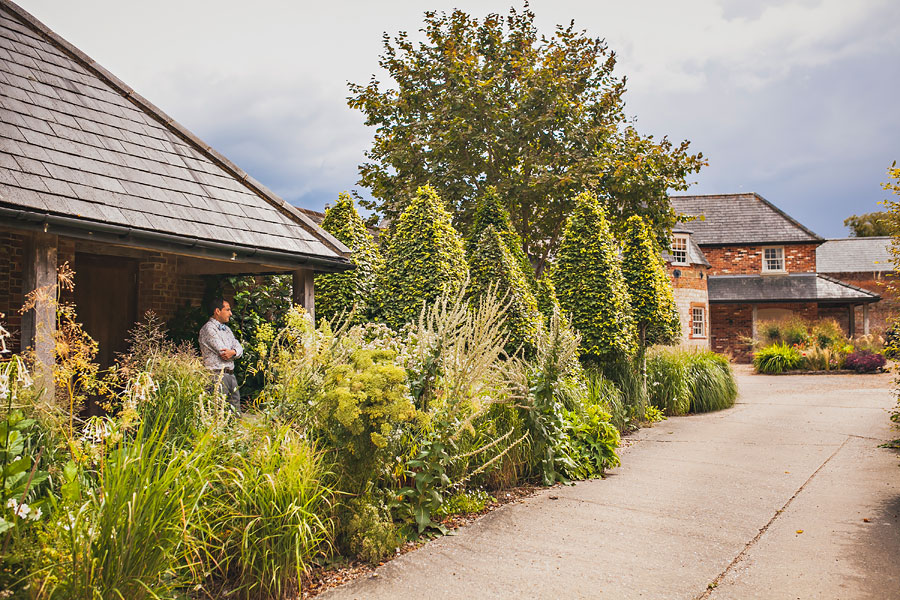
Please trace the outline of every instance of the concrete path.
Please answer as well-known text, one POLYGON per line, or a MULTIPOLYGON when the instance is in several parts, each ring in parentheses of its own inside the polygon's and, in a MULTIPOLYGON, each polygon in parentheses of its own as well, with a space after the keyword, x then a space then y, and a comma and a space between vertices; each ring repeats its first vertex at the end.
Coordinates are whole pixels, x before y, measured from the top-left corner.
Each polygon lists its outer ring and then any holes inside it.
POLYGON ((899 435, 887 418, 893 405, 891 376, 754 376, 744 372, 739 377, 741 395, 735 408, 712 414, 671 419, 635 434, 636 443, 622 452, 622 464, 606 479, 550 489, 520 503, 505 506, 451 536, 438 539, 381 567, 375 574, 319 596, 324 600, 422 598, 430 600, 466 598, 753 599, 900 599, 900 454, 877 446, 899 435))

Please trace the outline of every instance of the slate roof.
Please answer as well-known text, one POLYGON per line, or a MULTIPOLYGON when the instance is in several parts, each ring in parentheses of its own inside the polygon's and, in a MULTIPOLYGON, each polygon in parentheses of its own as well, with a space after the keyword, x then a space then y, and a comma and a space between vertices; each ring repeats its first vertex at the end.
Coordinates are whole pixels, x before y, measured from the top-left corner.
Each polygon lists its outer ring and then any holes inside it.
POLYGON ((854 237, 850 238, 828 240, 816 249, 816 255, 817 271, 821 273, 869 272, 883 272, 893 270, 893 264, 890 252, 891 237, 854 237))
POLYGON ((0 206, 83 221, 123 227, 136 232, 153 232, 241 248, 293 254, 302 262, 345 268, 348 249, 314 222, 307 214, 286 203, 62 38, 12 2, 0 0, 0 206))
POLYGON ((708 277, 708 293, 710 302, 728 303, 765 302, 799 302, 804 301, 828 303, 870 303, 880 300, 879 295, 821 274, 811 273, 796 273, 785 275, 772 276, 754 275, 721 275, 708 277))
POLYGON ((694 220, 677 225, 691 232, 699 246, 745 244, 823 242, 823 239, 756 193, 739 194, 675 196, 669 198, 676 213, 698 217, 694 220))

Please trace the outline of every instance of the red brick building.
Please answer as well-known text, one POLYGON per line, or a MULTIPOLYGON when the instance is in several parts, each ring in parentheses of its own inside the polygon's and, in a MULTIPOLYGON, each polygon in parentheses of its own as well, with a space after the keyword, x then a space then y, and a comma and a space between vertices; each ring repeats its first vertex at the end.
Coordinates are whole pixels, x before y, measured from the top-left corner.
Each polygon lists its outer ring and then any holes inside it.
POLYGON ((757 194, 729 194, 725 195, 682 196, 670 198, 677 213, 694 217, 683 224, 708 261, 707 282, 709 313, 710 346, 714 351, 730 353, 738 360, 747 360, 750 354, 749 340, 755 337, 758 322, 799 317, 812 320, 822 317, 834 317, 845 324, 848 336, 857 333, 857 319, 861 320, 862 330, 867 330, 868 305, 880 301, 879 293, 817 270, 817 249, 826 241, 757 194))
POLYGON ((690 231, 680 224, 674 229, 670 252, 664 253, 681 324, 681 346, 709 348, 709 305, 707 281, 710 264, 702 251, 693 239, 690 231))
POLYGON ((34 345, 42 361, 53 360, 47 341, 55 326, 54 308, 47 301, 20 317, 19 310, 27 293, 38 288, 55 289, 57 267, 67 262, 76 272, 75 302, 86 330, 101 344, 100 362, 108 364, 114 352, 122 349, 127 329, 147 310, 153 310, 165 321, 184 302, 198 303, 204 291, 204 277, 231 274, 294 274, 294 300, 314 310, 313 273, 342 271, 351 267, 346 247, 318 226, 308 215, 285 202, 99 65, 12 2, 0 0, 0 313, 4 313, 6 326, 15 336, 11 349, 34 345))

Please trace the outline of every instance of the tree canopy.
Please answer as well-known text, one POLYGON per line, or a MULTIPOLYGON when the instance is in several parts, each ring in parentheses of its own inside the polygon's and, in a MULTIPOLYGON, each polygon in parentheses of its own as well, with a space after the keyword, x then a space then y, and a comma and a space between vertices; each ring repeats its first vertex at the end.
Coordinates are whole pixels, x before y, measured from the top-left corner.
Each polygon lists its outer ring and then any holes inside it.
POLYGON ((540 270, 558 244, 575 195, 589 189, 599 198, 618 232, 629 215, 645 215, 660 241, 666 240, 676 217, 667 198, 668 189, 687 189, 687 178, 705 164, 701 154, 689 154, 687 142, 677 143, 640 134, 624 112, 625 79, 614 75, 616 57, 602 39, 590 37, 574 25, 560 26, 548 37, 539 33, 528 5, 521 12, 512 8, 506 18, 493 13, 480 20, 458 9, 450 13, 426 12, 422 30, 426 40, 415 44, 406 32, 384 38, 379 64, 394 81, 386 87, 373 76, 367 84, 350 84, 349 105, 364 112, 367 124, 376 128, 373 144, 366 154, 368 161, 360 166, 360 184, 369 188, 375 199, 361 204, 394 221, 415 189, 427 183, 439 190, 460 229, 467 230, 478 200, 489 186, 495 186, 527 251, 540 270))
POLYGON ((867 213, 860 215, 853 215, 844 220, 844 224, 850 231, 851 237, 860 237, 889 236, 893 234, 891 224, 890 214, 886 211, 875 211, 877 212, 867 213))

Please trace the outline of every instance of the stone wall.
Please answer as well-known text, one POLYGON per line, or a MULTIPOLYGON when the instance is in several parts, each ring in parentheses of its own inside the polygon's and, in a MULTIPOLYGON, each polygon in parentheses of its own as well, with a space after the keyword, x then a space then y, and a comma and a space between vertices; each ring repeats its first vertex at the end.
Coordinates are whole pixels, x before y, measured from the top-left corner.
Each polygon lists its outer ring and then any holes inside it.
MULTIPOLYGON (((703 251, 710 265, 710 274, 760 274, 762 270, 762 264, 763 248, 777 245, 768 245, 741 245, 716 247, 704 246, 703 251)), ((816 248, 819 243, 809 243, 805 244, 783 244, 785 261, 785 268, 788 273, 807 273, 816 271, 816 248)))
POLYGON ((709 337, 694 337, 692 333, 692 314, 691 310, 693 306, 702 306, 706 309, 707 321, 707 330, 709 334, 709 309, 706 270, 703 265, 678 266, 669 264, 668 269, 681 325, 681 346, 709 348, 709 337), (673 276, 677 269, 679 277, 673 276))

